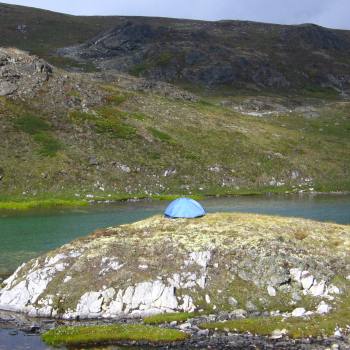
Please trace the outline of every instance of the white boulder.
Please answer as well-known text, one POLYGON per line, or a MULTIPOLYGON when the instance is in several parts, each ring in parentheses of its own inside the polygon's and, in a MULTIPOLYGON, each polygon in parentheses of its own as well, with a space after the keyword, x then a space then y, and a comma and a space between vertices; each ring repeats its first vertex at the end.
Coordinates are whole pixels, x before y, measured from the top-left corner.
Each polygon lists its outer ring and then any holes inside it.
POLYGON ((314 276, 308 273, 310 272, 306 271, 303 271, 300 282, 304 290, 309 290, 312 286, 314 282, 314 276))
POLYGON ((274 287, 270 286, 267 287, 267 291, 269 295, 269 296, 273 297, 276 296, 276 289, 274 287))
POLYGON ((317 297, 324 295, 324 294, 326 291, 326 286, 325 281, 322 281, 318 283, 317 284, 315 280, 315 282, 309 289, 309 293, 314 296, 317 297))
POLYGON ((321 301, 317 308, 317 313, 321 314, 325 314, 329 312, 331 308, 328 304, 323 301, 321 301))
POLYGON ((305 315, 306 311, 305 309, 300 307, 301 308, 297 308, 292 311, 292 316, 295 317, 301 317, 305 315))

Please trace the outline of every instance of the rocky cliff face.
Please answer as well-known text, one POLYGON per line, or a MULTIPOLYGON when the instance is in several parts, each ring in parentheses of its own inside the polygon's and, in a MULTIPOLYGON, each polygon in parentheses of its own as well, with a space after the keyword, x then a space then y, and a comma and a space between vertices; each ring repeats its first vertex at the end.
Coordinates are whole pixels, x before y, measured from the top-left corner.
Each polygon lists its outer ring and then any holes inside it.
POLYGON ((198 84, 211 88, 225 87, 248 88, 292 89, 310 87, 330 87, 340 92, 350 88, 350 35, 348 31, 333 30, 313 25, 287 26, 248 22, 234 21, 206 22, 143 18, 124 18, 112 29, 88 41, 84 44, 59 50, 60 55, 84 61, 91 61, 103 69, 115 69, 159 80, 183 83, 198 84))
POLYGON ((280 310, 295 316, 316 313, 327 313, 337 302, 338 295, 344 292, 338 283, 350 275, 349 245, 350 239, 350 226, 313 222, 301 219, 270 217, 245 214, 211 214, 203 218, 194 220, 172 220, 156 217, 132 224, 98 231, 90 236, 73 242, 21 266, 2 286, 0 293, 0 309, 23 312, 33 316, 57 317, 66 319, 81 318, 102 318, 135 317, 174 311, 204 311, 209 313, 225 311, 244 316, 248 312, 268 312, 275 313, 280 310))

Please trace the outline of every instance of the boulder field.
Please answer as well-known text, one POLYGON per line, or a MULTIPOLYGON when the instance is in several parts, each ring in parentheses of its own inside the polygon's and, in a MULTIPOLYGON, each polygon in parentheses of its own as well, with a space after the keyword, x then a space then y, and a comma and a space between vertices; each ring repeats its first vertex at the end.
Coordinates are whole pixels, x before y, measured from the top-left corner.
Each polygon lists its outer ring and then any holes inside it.
POLYGON ((88 236, 74 241, 20 266, 0 287, 0 309, 24 313, 32 316, 73 319, 138 317, 167 312, 196 311, 206 313, 230 312, 237 314, 264 312, 272 315, 282 313, 296 317, 305 315, 329 313, 335 307, 350 277, 350 226, 319 222, 303 219, 232 213, 221 213, 190 220, 172 220, 157 216, 135 223, 99 230, 88 236))

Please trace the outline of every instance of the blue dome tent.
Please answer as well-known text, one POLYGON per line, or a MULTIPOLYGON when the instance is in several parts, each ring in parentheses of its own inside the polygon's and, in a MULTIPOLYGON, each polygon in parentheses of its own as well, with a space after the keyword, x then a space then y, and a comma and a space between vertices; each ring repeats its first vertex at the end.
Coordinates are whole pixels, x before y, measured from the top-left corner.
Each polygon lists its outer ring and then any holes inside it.
POLYGON ((166 209, 164 213, 166 217, 173 218, 192 218, 201 217, 205 215, 206 213, 202 206, 196 201, 192 199, 188 198, 178 198, 170 203, 166 209))

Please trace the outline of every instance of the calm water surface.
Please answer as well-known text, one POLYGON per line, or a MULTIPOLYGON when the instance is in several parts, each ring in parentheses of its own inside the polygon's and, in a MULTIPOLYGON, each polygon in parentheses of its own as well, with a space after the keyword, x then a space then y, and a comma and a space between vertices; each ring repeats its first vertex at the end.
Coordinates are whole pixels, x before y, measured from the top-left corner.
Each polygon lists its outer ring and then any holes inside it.
MULTIPOLYGON (((166 202, 141 202, 137 203, 127 203, 105 206, 93 206, 87 209, 39 210, 23 213, 10 213, 0 212, 0 275, 10 274, 19 264, 44 252, 62 245, 78 237, 83 236, 96 229, 140 220, 162 212, 167 204, 166 202)), ((322 221, 327 221, 345 224, 350 224, 350 195, 343 196, 337 195, 321 195, 319 196, 278 196, 240 197, 213 199, 208 199, 201 202, 209 212, 248 212, 286 216, 302 217, 322 221)), ((28 335, 14 330, 2 329, 0 323, 0 350, 21 350, 25 349, 36 350, 45 350, 49 348, 41 342, 40 337, 28 335)), ((107 350, 121 350, 121 347, 111 347, 107 350)))
MULTIPOLYGON (((11 273, 21 263, 51 249, 58 247, 78 237, 86 235, 95 229, 132 222, 162 213, 167 203, 156 201, 152 202, 122 203, 108 206, 98 205, 86 209, 44 210, 39 210, 22 213, 10 213, 0 212, 0 275, 5 275, 11 273)), ((350 195, 321 195, 317 196, 257 196, 208 199, 201 202, 209 212, 237 211, 301 217, 324 221, 330 221, 345 224, 350 224, 350 195)))

